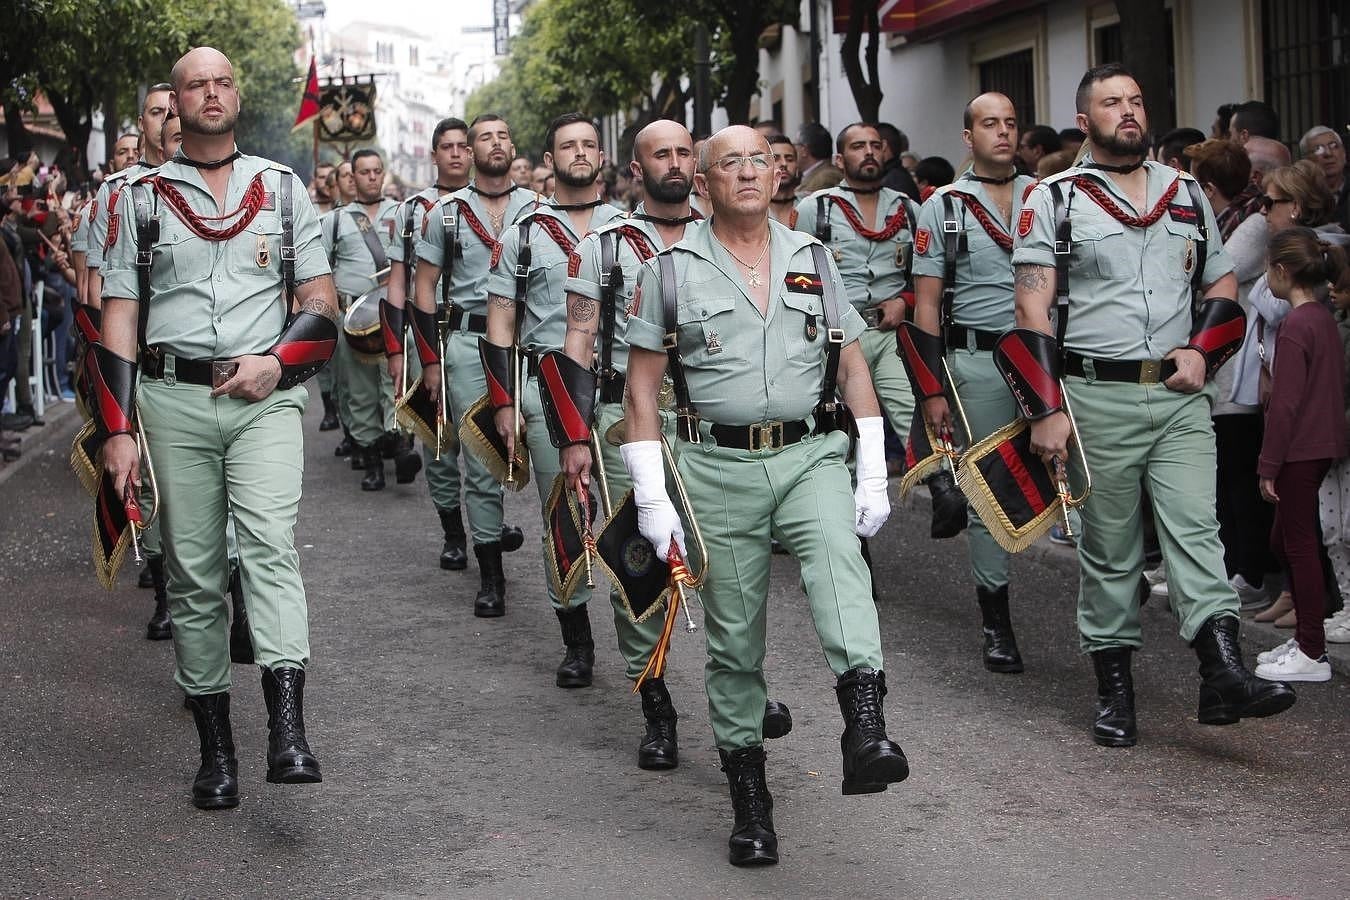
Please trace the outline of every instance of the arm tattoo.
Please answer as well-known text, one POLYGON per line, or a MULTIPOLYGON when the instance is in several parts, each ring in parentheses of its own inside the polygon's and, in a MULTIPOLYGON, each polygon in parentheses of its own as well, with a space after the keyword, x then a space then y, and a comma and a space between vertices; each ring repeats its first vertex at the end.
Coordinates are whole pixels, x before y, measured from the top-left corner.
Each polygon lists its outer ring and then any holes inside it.
POLYGON ((579 322, 588 322, 594 319, 596 315, 597 304, 591 299, 577 295, 569 302, 569 312, 572 318, 579 322))
POLYGON ((293 287, 297 288, 326 276, 320 275, 316 275, 295 282, 293 287))
POLYGON ((324 317, 336 323, 338 316, 331 306, 322 297, 311 297, 303 301, 301 308, 302 311, 313 313, 324 317))
POLYGON ((1023 289, 1037 291, 1046 289, 1048 282, 1045 272, 1045 267, 1032 264, 1020 264, 1015 267, 1015 287, 1023 289))
POLYGON ((565 330, 569 333, 576 333, 584 335, 593 340, 597 333, 594 329, 572 325, 569 324, 565 330))
POLYGON ((493 305, 501 309, 509 311, 514 311, 516 303, 514 299, 505 297, 498 295, 491 295, 490 299, 493 305))

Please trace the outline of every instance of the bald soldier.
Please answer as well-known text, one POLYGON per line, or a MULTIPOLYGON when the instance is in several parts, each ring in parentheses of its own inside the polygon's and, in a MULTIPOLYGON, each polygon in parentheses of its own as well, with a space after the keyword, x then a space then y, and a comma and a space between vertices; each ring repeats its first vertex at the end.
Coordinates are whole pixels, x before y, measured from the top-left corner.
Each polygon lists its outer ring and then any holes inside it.
POLYGON ((732 126, 716 134, 700 149, 696 184, 711 204, 712 219, 642 266, 628 324, 625 465, 633 482, 641 532, 664 561, 674 544, 684 556, 683 525, 666 491, 658 397, 668 369, 676 387, 678 465, 711 560, 702 596, 709 656, 705 673, 711 723, 735 810, 728 856, 733 865, 773 864, 779 858, 765 771, 763 720, 767 695, 763 669, 771 535, 801 562, 801 578, 826 660, 837 678, 836 692, 845 725, 841 741, 844 794, 880 792, 909 775, 904 752, 886 736, 882 699, 886 693, 878 620, 858 537, 874 535, 889 516, 881 413, 858 340, 866 325, 846 298, 838 269, 820 241, 770 220, 769 205, 777 178, 768 142, 750 127, 732 126), (857 490, 844 463, 850 443, 850 409, 857 422, 857 490))
POLYGON ((198 728, 201 762, 192 786, 192 802, 200 809, 230 808, 239 804, 238 769, 230 721, 230 658, 225 591, 227 580, 226 519, 233 509, 251 635, 268 714, 267 780, 275 784, 320 782, 319 763, 308 745, 303 718, 303 691, 309 654, 307 608, 294 536, 303 472, 301 420, 308 394, 302 383, 326 363, 337 340, 336 297, 312 204, 301 180, 284 166, 240 153, 233 137, 241 105, 231 62, 214 48, 196 48, 174 65, 171 102, 182 120, 182 151, 153 173, 129 177, 115 211, 119 225, 109 252, 104 291, 103 343, 94 347, 105 468, 114 486, 123 492, 140 483, 138 449, 132 434, 140 418, 158 479, 176 670, 198 728))

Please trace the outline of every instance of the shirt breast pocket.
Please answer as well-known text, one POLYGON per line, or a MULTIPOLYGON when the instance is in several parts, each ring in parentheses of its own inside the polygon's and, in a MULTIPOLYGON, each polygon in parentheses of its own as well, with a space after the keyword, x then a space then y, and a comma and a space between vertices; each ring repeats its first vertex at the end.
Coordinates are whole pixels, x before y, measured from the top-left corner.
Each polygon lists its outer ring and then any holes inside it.
POLYGON ((1124 247, 1124 228, 1118 223, 1103 224, 1074 222, 1072 228, 1072 270, 1082 271, 1093 277, 1103 278, 1128 277, 1135 263, 1130 261, 1124 247))
POLYGON ((821 357, 826 335, 822 298, 817 294, 789 291, 783 293, 783 309, 779 312, 784 318, 779 324, 779 330, 783 337, 783 351, 787 359, 800 362, 817 362, 821 357))
POLYGON ((529 275, 529 286, 528 303, 542 307, 558 307, 565 301, 566 258, 558 254, 549 254, 547 259, 535 261, 529 275))
POLYGON ((681 354, 689 365, 697 368, 730 369, 738 363, 745 364, 749 358, 745 353, 737 351, 734 345, 738 338, 745 339, 746 335, 738 335, 733 323, 736 297, 729 296, 701 296, 681 304, 678 313, 681 354))
POLYGON ((276 278, 280 271, 281 229, 279 220, 263 221, 260 214, 244 231, 229 242, 227 253, 231 272, 242 275, 263 275, 276 278))
POLYGON ((166 284, 185 284, 209 279, 212 271, 211 249, 203 242, 196 240, 193 234, 175 221, 171 225, 166 221, 161 226, 160 241, 155 245, 153 275, 156 282, 166 284))
POLYGON ((1203 266, 1203 260, 1198 259, 1198 244, 1199 232, 1194 226, 1177 223, 1173 221, 1166 221, 1164 225, 1166 232, 1166 266, 1168 278, 1178 281, 1187 281, 1194 275, 1196 265, 1203 266))

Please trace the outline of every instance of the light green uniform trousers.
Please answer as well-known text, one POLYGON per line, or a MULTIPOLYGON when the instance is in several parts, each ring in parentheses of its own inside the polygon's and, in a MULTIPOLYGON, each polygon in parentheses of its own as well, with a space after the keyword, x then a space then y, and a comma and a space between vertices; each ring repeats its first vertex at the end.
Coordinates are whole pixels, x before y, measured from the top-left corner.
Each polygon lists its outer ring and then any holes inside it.
MULTIPOLYGON (((1081 572, 1078 617, 1081 647, 1086 652, 1118 647, 1142 647, 1138 600, 1139 581, 1144 563, 1140 498, 1142 480, 1146 480, 1153 503, 1156 529, 1167 566, 1170 603, 1180 620, 1180 636, 1189 643, 1206 620, 1217 614, 1239 615, 1236 594, 1227 583, 1216 515, 1216 449, 1210 414, 1215 389, 1212 383, 1201 393, 1182 394, 1162 386, 1089 381, 1080 377, 1066 377, 1065 382, 1091 472, 1092 493, 1080 510, 1082 527, 1077 541, 1081 572)), ((1074 452, 1074 485, 1082 484, 1081 462, 1074 452)))
POLYGON ((226 521, 233 509, 245 599, 256 660, 260 667, 305 667, 309 657, 307 607, 294 538, 303 471, 302 415, 309 395, 303 386, 277 391, 259 403, 209 396, 209 387, 169 382, 172 358, 166 359, 166 380, 145 380, 140 389, 140 408, 161 494, 161 519, 177 668, 175 680, 189 696, 226 691, 231 686, 228 628, 226 521))
MULTIPOLYGON (((630 679, 636 680, 644 670, 663 629, 664 615, 659 612, 654 613, 641 623, 634 623, 629 617, 617 592, 611 591, 610 597, 614 612, 619 649, 626 662, 626 673, 630 679)), ((620 447, 610 444, 605 438, 607 431, 624 416, 622 403, 602 403, 597 405, 596 422, 611 504, 617 505, 633 486, 622 457, 620 447)), ((678 450, 674 438, 674 414, 662 412, 663 431, 673 452, 678 450)))
POLYGON ((883 411, 903 445, 907 441, 915 409, 915 399, 901 360, 896 353, 896 334, 894 330, 884 331, 874 328, 867 328, 859 338, 859 346, 868 364, 875 390, 883 411))
MULTIPOLYGON (((947 363, 972 433, 966 436, 967 447, 1015 420, 1019 414, 1011 394, 994 365, 991 352, 958 348, 947 353, 947 363)), ((971 508, 967 533, 972 572, 977 586, 992 590, 1008 584, 1010 556, 994 539, 980 517, 971 508)), ((956 428, 961 431, 961 415, 954 406, 950 411, 956 428)))
POLYGON ((339 337, 335 356, 338 367, 338 376, 343 388, 339 398, 339 412, 354 441, 362 446, 369 446, 381 437, 384 432, 394 428, 393 398, 393 381, 384 363, 365 363, 358 359, 344 337, 339 337))
MULTIPOLYGON (((463 486, 463 505, 467 512, 470 533, 474 544, 484 544, 499 540, 503 521, 503 488, 475 454, 466 451, 463 471, 459 462, 460 447, 443 450, 438 462, 432 449, 423 447, 427 483, 434 505, 440 512, 461 508, 461 482, 463 486)), ((478 335, 465 332, 449 334, 444 348, 445 374, 448 384, 449 427, 457 432, 459 421, 468 408, 486 393, 486 381, 477 347, 478 335)))
POLYGON ((335 380, 334 367, 330 365, 325 367, 316 375, 316 381, 321 393, 330 393, 334 390, 335 380))
MULTIPOLYGON (((537 376, 530 376, 525 383, 524 392, 521 396, 521 414, 526 427, 526 438, 532 469, 532 477, 540 497, 543 531, 547 533, 548 523, 543 511, 549 497, 554 479, 561 470, 560 453, 551 443, 540 399, 537 376)), ((577 588, 569 603, 570 608, 576 608, 588 603, 592 594, 583 581, 577 588)), ((563 609, 545 569, 545 576, 549 599, 555 609, 563 609)))
POLYGON ((706 433, 702 445, 682 444, 677 462, 707 547, 711 566, 701 596, 704 610, 708 660, 705 670, 710 722, 718 748, 729 750, 761 745, 767 688, 763 672, 771 534, 800 562, 802 582, 826 661, 836 675, 864 665, 881 671, 883 662, 877 614, 872 599, 871 578, 854 531, 855 508, 849 471, 844 463, 849 438, 839 432, 807 439, 777 451, 754 452, 715 447, 706 433))

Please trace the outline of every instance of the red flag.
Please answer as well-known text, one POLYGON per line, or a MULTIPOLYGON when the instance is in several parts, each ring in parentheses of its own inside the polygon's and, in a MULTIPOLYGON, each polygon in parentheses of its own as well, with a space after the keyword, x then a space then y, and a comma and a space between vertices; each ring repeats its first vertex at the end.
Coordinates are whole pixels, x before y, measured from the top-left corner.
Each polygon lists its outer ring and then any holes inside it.
POLYGON ((309 67, 305 90, 297 117, 293 127, 293 131, 298 129, 317 116, 320 111, 320 90, 315 59, 312 57, 309 67))

